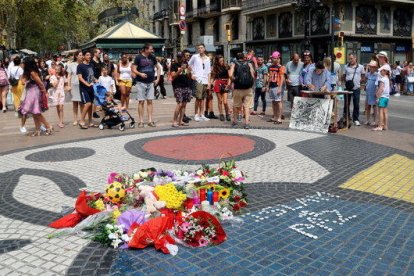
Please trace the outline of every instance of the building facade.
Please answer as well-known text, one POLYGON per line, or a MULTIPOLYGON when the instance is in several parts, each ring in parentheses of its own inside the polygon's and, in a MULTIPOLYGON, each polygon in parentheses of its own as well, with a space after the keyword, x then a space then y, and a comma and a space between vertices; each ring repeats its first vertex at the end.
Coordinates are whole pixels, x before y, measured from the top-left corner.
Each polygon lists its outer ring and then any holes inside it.
POLYGON ((197 44, 201 42, 207 44, 207 50, 226 56, 238 50, 242 50, 246 35, 246 29, 245 18, 241 15, 242 7, 242 0, 158 0, 155 5, 156 9, 153 19, 155 23, 155 33, 159 36, 166 38, 166 55, 174 54, 179 50, 188 49, 194 52, 197 44), (180 18, 178 13, 180 4, 185 5, 186 9, 186 29, 182 35, 179 25, 180 18), (228 26, 231 41, 228 41, 228 32, 225 26, 228 26))
POLYGON ((243 4, 243 13, 247 18, 246 22, 247 26, 246 47, 255 49, 259 53, 268 56, 275 49, 281 50, 283 61, 288 60, 293 52, 301 52, 304 48, 305 29, 311 42, 311 51, 317 60, 330 53, 331 12, 341 21, 340 29, 335 30, 335 37, 337 42, 339 31, 344 33, 344 46, 347 53, 357 53, 360 63, 368 63, 374 53, 381 51, 386 51, 390 57, 391 61, 397 61, 412 60, 412 42, 411 38, 414 31, 413 21, 414 1, 401 0, 389 1, 380 0, 376 1, 316 1, 320 4, 304 12, 300 12, 297 5, 297 1, 281 0, 245 0, 243 4), (308 28, 305 28, 306 18, 309 23, 308 28))
POLYGON ((194 51, 196 44, 203 40, 206 36, 212 38, 214 49, 217 54, 222 54, 227 57, 241 50, 254 49, 257 54, 268 56, 276 49, 282 53, 283 61, 287 61, 293 52, 300 52, 304 51, 305 31, 310 41, 312 54, 318 59, 330 54, 331 13, 334 13, 336 18, 340 19, 340 29, 335 29, 335 46, 337 46, 339 31, 344 34, 344 47, 347 53, 356 53, 361 63, 367 63, 373 54, 385 50, 393 61, 413 60, 412 36, 414 29, 414 1, 408 0, 387 0, 369 1, 357 0, 353 1, 345 0, 313 0, 317 5, 304 11, 298 4, 297 0, 155 0, 154 29, 156 35, 167 38, 166 47, 166 54, 170 55, 187 48, 194 51), (186 6, 186 18, 187 28, 183 36, 178 26, 179 19, 178 10, 181 3, 186 6), (228 41, 228 33, 226 28, 230 28, 230 41, 228 41))

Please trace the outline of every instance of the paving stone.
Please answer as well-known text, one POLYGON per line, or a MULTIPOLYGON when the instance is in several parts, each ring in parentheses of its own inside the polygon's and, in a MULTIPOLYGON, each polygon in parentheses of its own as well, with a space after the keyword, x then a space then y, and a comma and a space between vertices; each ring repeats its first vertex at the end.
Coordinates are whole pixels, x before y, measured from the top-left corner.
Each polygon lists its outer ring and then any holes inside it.
MULTIPOLYGON (((247 134, 242 129, 206 128, 154 132, 75 142, 17 151, 0 157, 0 175, 4 188, 0 193, 0 247, 13 249, 0 253, 0 268, 5 265, 15 271, 26 270, 33 265, 41 272, 37 275, 57 274, 78 275, 136 275, 150 273, 190 274, 214 272, 224 275, 246 275, 257 274, 276 275, 280 273, 302 275, 311 274, 326 275, 335 271, 349 273, 352 266, 358 264, 353 273, 360 274, 380 271, 384 274, 409 274, 414 268, 409 264, 413 262, 414 237, 413 206, 410 202, 362 191, 341 189, 340 186, 355 175, 396 154, 410 160, 414 158, 411 154, 364 141, 338 136, 269 129, 254 129, 247 134), (129 154, 126 144, 132 145, 134 150, 145 142, 162 137, 176 137, 202 133, 229 135, 244 135, 256 141, 255 155, 238 156, 238 166, 248 172, 249 178, 246 184, 249 200, 248 212, 257 215, 263 207, 281 205, 298 206, 296 199, 322 192, 340 195, 340 199, 309 203, 307 209, 317 212, 336 209, 344 215, 356 214, 357 218, 352 219, 340 226, 330 217, 328 225, 335 229, 331 232, 320 229, 311 229, 318 239, 309 239, 288 227, 296 223, 310 223, 305 219, 298 218, 298 211, 291 211, 280 217, 273 217, 257 223, 250 216, 244 218, 243 233, 236 227, 225 227, 230 240, 221 246, 204 249, 180 248, 178 256, 171 258, 152 249, 125 251, 112 250, 95 243, 75 237, 48 240, 44 238, 52 231, 46 225, 64 214, 62 205, 70 206, 65 212, 70 212, 80 188, 87 187, 92 190, 101 190, 107 175, 104 168, 116 171, 131 173, 140 168, 151 166, 173 169, 179 164, 191 169, 197 168, 197 163, 185 161, 172 163, 167 158, 129 154), (54 193, 49 206, 41 206, 48 193, 54 193), (85 172, 85 164, 95 164, 85 172), (25 257, 32 263, 24 264, 25 257)), ((216 165, 218 160, 206 160, 216 165)))

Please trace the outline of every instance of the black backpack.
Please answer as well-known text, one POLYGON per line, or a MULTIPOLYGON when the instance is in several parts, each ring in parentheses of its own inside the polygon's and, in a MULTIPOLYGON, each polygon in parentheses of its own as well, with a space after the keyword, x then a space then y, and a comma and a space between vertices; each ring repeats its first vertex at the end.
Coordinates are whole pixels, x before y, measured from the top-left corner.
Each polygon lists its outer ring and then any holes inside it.
POLYGON ((241 63, 240 63, 236 61, 235 64, 236 69, 235 67, 234 81, 235 89, 248 89, 253 87, 254 81, 253 77, 252 77, 249 64, 247 62, 241 63))

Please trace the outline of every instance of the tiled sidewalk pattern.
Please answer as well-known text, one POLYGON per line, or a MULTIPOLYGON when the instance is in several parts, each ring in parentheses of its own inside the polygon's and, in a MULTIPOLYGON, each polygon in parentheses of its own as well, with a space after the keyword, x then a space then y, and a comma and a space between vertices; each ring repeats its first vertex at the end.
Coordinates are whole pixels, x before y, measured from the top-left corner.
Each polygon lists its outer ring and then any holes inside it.
POLYGON ((351 189, 359 191, 371 193, 382 196, 403 200, 409 202, 414 203, 414 160, 397 154, 396 154, 382 160, 365 170, 359 173, 339 187, 347 189, 351 189))

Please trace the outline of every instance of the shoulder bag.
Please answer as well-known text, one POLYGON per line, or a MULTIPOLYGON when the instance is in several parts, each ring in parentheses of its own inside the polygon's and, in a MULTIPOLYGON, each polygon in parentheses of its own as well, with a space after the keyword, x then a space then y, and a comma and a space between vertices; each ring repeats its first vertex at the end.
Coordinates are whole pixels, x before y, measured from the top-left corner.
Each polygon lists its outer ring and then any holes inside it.
MULTIPOLYGON (((349 80, 345 82, 345 87, 347 91, 353 91, 354 85, 355 87, 354 82, 354 78, 357 70, 359 66, 359 64, 357 64, 353 75, 352 80, 349 80)), ((349 64, 348 66, 350 67, 349 64)))

